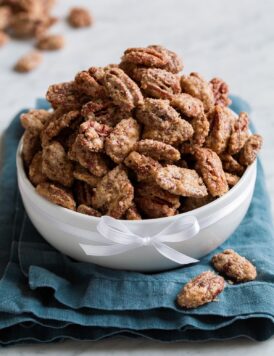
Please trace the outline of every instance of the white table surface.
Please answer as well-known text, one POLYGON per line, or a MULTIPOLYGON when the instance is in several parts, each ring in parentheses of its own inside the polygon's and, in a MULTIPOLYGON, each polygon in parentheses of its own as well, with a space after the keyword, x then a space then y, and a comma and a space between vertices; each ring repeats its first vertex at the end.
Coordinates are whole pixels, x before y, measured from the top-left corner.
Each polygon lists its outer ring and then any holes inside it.
MULTIPOLYGON (((83 0, 59 0, 55 13, 64 18, 70 6, 81 4, 90 8, 94 15, 96 22, 94 28, 78 30, 70 29, 63 21, 54 27, 52 32, 65 33, 67 45, 65 49, 59 52, 45 54, 43 64, 35 71, 27 75, 20 75, 10 70, 17 59, 31 48, 31 43, 13 41, 0 50, 0 134, 5 129, 13 115, 23 107, 32 107, 36 98, 44 95, 48 86, 53 83, 70 80, 78 70, 87 68, 92 65, 104 65, 110 63, 117 63, 124 49, 133 46, 145 46, 149 44, 162 44, 182 55, 185 63, 185 72, 198 71, 208 79, 214 76, 219 76, 225 79, 230 85, 232 92, 248 100, 252 106, 252 118, 258 130, 264 137, 264 145, 261 156, 264 164, 270 197, 274 200, 274 166, 273 162, 274 144, 274 115, 273 111, 274 93, 274 2, 270 0, 222 0, 99 0, 95 1, 83 0)), ((259 354, 274 355, 274 339, 261 343, 243 340, 224 342, 161 344, 145 340, 127 340, 116 338, 95 343, 85 342, 67 342, 60 344, 16 346, 0 350, 1 355, 32 355, 36 354, 61 355, 87 355, 91 353, 95 355, 139 355, 177 355, 181 354, 190 355, 242 355, 245 351, 250 356, 259 354)))

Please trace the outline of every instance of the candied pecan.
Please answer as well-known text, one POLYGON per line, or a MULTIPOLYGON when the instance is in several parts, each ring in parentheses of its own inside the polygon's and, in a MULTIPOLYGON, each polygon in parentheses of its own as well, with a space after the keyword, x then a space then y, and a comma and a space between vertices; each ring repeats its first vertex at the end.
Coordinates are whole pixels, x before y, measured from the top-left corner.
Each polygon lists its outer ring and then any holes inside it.
POLYGON ((185 284, 183 288, 177 296, 177 302, 180 307, 188 308, 195 308, 210 302, 214 301, 217 296, 224 290, 225 284, 223 277, 217 275, 213 272, 209 271, 206 271, 197 276, 185 284))
POLYGON ((73 27, 76 28, 88 27, 92 25, 93 23, 93 19, 91 15, 89 10, 85 8, 81 7, 75 7, 71 8, 67 19, 69 24, 73 27))
POLYGON ((224 153, 220 155, 224 171, 226 171, 229 173, 235 174, 240 176, 242 175, 244 171, 244 167, 231 155, 226 153, 224 153))
POLYGON ((63 207, 71 210, 75 210, 76 206, 76 204, 73 198, 71 191, 56 184, 44 182, 37 185, 36 189, 37 193, 41 195, 41 196, 55 204, 59 205, 63 207))
POLYGON ((245 282, 250 281, 256 279, 257 274, 255 266, 249 261, 244 257, 240 255, 231 249, 227 249, 223 251, 223 252, 213 256, 211 261, 215 269, 229 278, 236 282, 245 282))
POLYGON ((124 216, 126 220, 142 220, 142 218, 140 214, 137 209, 136 205, 134 203, 126 212, 124 216))
POLYGON ((91 186, 86 183, 82 181, 76 181, 74 185, 74 193, 77 203, 77 205, 85 205, 89 206, 92 205, 92 198, 94 194, 93 189, 91 186))
POLYGON ((153 158, 156 160, 161 160, 178 161, 180 158, 180 152, 172 146, 168 144, 158 141, 147 139, 140 141, 136 143, 134 149, 138 152, 142 154, 153 158))
POLYGON ((0 31, 4 30, 9 27, 12 15, 12 14, 11 10, 9 6, 0 6, 0 31))
POLYGON ((75 83, 73 82, 63 82, 65 83, 54 84, 50 86, 49 86, 48 90, 46 94, 46 98, 51 104, 54 109, 61 107, 68 110, 79 109, 81 106, 81 101, 79 96, 79 92, 76 89, 75 83))
POLYGON ((101 210, 102 212, 115 218, 121 218, 130 206, 132 206, 132 203, 134 195, 134 189, 129 180, 126 172, 122 166, 117 166, 112 170, 104 176, 95 189, 95 193, 92 199, 92 206, 97 209, 101 210))
POLYGON ((58 50, 63 48, 65 44, 64 37, 61 35, 45 35, 41 37, 40 37, 37 42, 36 45, 37 48, 41 50, 58 50))
MULTIPOLYGON (((55 117, 47 122, 47 123, 41 133, 41 137, 42 145, 45 146, 65 128, 70 127, 73 122, 79 118, 79 111, 68 111, 70 112, 64 114, 60 116, 55 117)), ((57 110, 55 113, 57 114, 57 110)))
POLYGON ((194 72, 187 76, 183 75, 181 78, 181 84, 182 92, 188 93, 189 94, 196 98, 200 99, 203 103, 205 112, 208 113, 212 111, 214 107, 214 98, 212 89, 209 83, 205 81, 201 75, 195 72, 194 72))
POLYGON ((163 51, 159 51, 155 48, 151 47, 146 47, 148 48, 130 48, 124 51, 124 54, 122 58, 122 62, 128 62, 133 63, 139 65, 150 67, 154 67, 163 68, 167 63, 168 62, 168 58, 167 54, 163 51))
POLYGON ((98 123, 98 122, 91 120, 85 122, 80 125, 79 133, 76 138, 75 143, 76 146, 80 146, 84 148, 86 150, 92 152, 98 152, 103 151, 104 143, 105 138, 109 135, 112 129, 107 125, 98 123))
POLYGON ((239 161, 243 166, 247 166, 252 164, 255 160, 260 149, 261 149, 262 145, 262 138, 259 134, 255 134, 250 136, 249 136, 248 140, 245 143, 239 154, 239 161))
POLYGON ((180 207, 180 212, 182 213, 194 210, 199 208, 214 201, 214 198, 210 195, 206 195, 208 196, 198 198, 194 197, 188 197, 183 200, 180 207))
POLYGON ((230 188, 231 187, 235 186, 238 182, 239 182, 240 178, 239 176, 231 174, 232 173, 225 172, 225 176, 228 184, 230 188))
POLYGON ((147 157, 134 151, 132 151, 124 161, 125 165, 130 168, 136 173, 137 179, 139 181, 149 180, 153 180, 157 171, 161 166, 160 163, 159 163, 150 157, 147 157))
POLYGON ((37 68, 42 61, 42 54, 36 51, 32 51, 28 53, 20 58, 17 62, 14 67, 14 70, 18 72, 23 73, 29 72, 37 68))
POLYGON ((203 197, 207 195, 207 190, 202 180, 199 176, 195 170, 183 168, 178 167, 174 165, 168 165, 159 169, 156 173, 155 181, 161 188, 168 191, 173 194, 177 195, 195 197, 203 197))
POLYGON ((32 184, 36 186, 37 185, 39 184, 47 181, 47 176, 42 173, 42 151, 38 151, 34 156, 29 167, 29 178, 32 184))
POLYGON ((179 72, 183 69, 183 63, 179 56, 174 52, 167 49, 161 46, 157 45, 152 45, 147 47, 150 48, 157 50, 160 53, 164 54, 168 58, 167 62, 163 68, 164 69, 175 74, 179 72))
POLYGON ((195 157, 197 161, 198 168, 201 173, 203 180, 206 185, 209 192, 213 197, 220 196, 224 194, 228 191, 228 186, 222 164, 221 160, 215 152, 209 149, 205 148, 201 148, 195 147, 195 157))
POLYGON ((93 98, 105 98, 106 95, 104 86, 102 84, 103 79, 104 75, 104 69, 99 67, 92 67, 87 71, 82 71, 78 73, 75 77, 75 87, 80 91, 93 98))
POLYGON ((118 123, 110 134, 105 141, 105 151, 115 163, 121 163, 124 159, 129 153, 129 152, 133 150, 135 143, 139 140, 140 134, 140 127, 136 120, 132 118, 128 118, 123 120, 118 123))
POLYGON ((215 105, 214 112, 212 116, 212 121, 211 123, 212 127, 209 135, 206 140, 206 146, 214 151, 219 154, 225 151, 227 147, 230 137, 235 118, 233 114, 229 109, 225 107, 220 105, 215 105))
POLYGON ((31 162, 35 154, 41 147, 39 135, 29 130, 26 130, 23 136, 22 156, 25 164, 28 166, 31 162))
POLYGON ((204 109, 202 101, 186 93, 179 93, 181 94, 174 95, 170 101, 170 105, 176 109, 181 113, 186 116, 190 118, 195 118, 204 115, 204 109))
POLYGON ((104 81, 104 85, 109 95, 112 99, 115 104, 123 108, 127 111, 129 111, 139 104, 142 104, 143 100, 142 94, 139 88, 135 82, 122 70, 118 68, 110 68, 105 71, 104 81))
POLYGON ((240 112, 239 116, 232 127, 232 133, 229 140, 227 150, 228 153, 232 155, 236 154, 241 150, 248 138, 248 127, 249 121, 248 114, 244 112, 240 112))
POLYGON ((146 182, 142 183, 136 187, 136 193, 135 197, 136 203, 139 209, 149 218, 155 218, 171 216, 175 215, 177 212, 177 208, 180 206, 179 197, 168 192, 162 189, 153 182, 146 182))
POLYGON ((229 106, 231 103, 231 101, 229 97, 229 88, 227 84, 220 78, 216 78, 218 77, 214 78, 210 81, 215 101, 215 105, 218 104, 225 106, 229 106))
POLYGON ((0 30, 0 48, 4 46, 9 40, 9 36, 7 34, 0 30))
POLYGON ((204 113, 196 117, 191 120, 191 124, 194 131, 194 133, 191 140, 193 145, 197 145, 202 146, 206 140, 207 136, 208 136, 210 125, 208 120, 205 114, 204 113))
POLYGON ((189 140, 192 136, 194 131, 190 123, 178 117, 164 123, 159 127, 153 127, 145 126, 142 137, 144 139, 150 139, 163 142, 172 145, 177 146, 185 141, 189 140))
POLYGON ((100 217, 103 215, 100 212, 93 208, 84 204, 82 204, 77 207, 77 212, 87 215, 96 217, 100 217))
POLYGON ((72 185, 74 177, 73 176, 73 166, 72 162, 68 159, 65 151, 62 145, 58 141, 54 141, 47 146, 43 147, 42 158, 42 172, 51 180, 59 183, 65 186, 69 187, 72 185))
POLYGON ((178 112, 170 106, 168 100, 155 99, 149 98, 145 98, 143 105, 138 106, 136 110, 136 117, 138 121, 149 127, 155 126, 161 127, 161 125, 167 121, 171 121, 171 120, 180 118, 178 112))
POLYGON ((96 187, 100 180, 100 178, 92 174, 86 169, 80 165, 78 163, 74 169, 73 174, 74 178, 79 180, 82 181, 83 181, 92 187, 96 187))
POLYGON ((149 68, 142 72, 141 81, 141 87, 145 93, 145 94, 156 98, 163 99, 172 99, 173 95, 181 93, 180 83, 180 79, 177 75, 162 69, 154 68, 149 68))
POLYGON ((26 113, 21 114, 20 119, 21 124, 24 128, 29 130, 35 133, 40 133, 42 129, 43 129, 46 122, 48 121, 52 114, 48 111, 43 109, 33 109, 31 110, 30 110, 26 113))

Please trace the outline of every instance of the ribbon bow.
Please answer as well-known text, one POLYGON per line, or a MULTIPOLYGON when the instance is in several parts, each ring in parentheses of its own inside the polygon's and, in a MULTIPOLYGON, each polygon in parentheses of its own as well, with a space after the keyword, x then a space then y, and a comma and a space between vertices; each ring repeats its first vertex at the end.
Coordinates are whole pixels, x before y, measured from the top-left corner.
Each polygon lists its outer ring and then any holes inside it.
POLYGON ((154 235, 152 236, 141 236, 134 233, 121 221, 108 216, 102 216, 97 226, 97 231, 105 238, 108 245, 100 245, 80 244, 81 247, 87 255, 98 256, 108 256, 115 255, 144 246, 152 246, 163 256, 179 264, 189 264, 199 261, 182 253, 167 245, 166 243, 179 242, 188 240, 195 236, 200 230, 200 226, 196 217, 192 215, 188 215, 177 220, 169 224, 163 229, 154 235))

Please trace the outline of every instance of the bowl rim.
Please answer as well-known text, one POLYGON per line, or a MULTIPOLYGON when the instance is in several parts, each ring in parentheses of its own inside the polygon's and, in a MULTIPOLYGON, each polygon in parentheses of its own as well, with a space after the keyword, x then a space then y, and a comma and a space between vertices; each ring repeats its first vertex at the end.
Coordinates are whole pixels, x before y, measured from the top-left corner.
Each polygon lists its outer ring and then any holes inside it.
MULTIPOLYGON (((125 223, 130 225, 141 224, 149 224, 153 223, 160 222, 172 221, 179 217, 186 216, 192 214, 197 214, 204 213, 206 209, 211 208, 213 209, 222 204, 224 201, 229 200, 233 194, 238 194, 235 192, 239 191, 239 196, 241 193, 241 189, 252 174, 254 170, 256 174, 257 158, 251 165, 247 167, 244 173, 237 184, 233 187, 226 193, 224 195, 205 205, 187 212, 181 213, 173 216, 140 220, 130 220, 118 219, 125 223)), ((21 153, 22 149, 23 141, 23 135, 19 142, 16 154, 16 158, 17 174, 21 179, 23 183, 38 201, 37 205, 39 205, 39 199, 46 206, 48 206, 47 211, 52 209, 53 207, 59 210, 59 213, 64 214, 69 218, 70 216, 84 222, 92 222, 97 223, 100 221, 100 217, 96 217, 83 214, 63 207, 53 203, 38 194, 26 174, 21 153)))

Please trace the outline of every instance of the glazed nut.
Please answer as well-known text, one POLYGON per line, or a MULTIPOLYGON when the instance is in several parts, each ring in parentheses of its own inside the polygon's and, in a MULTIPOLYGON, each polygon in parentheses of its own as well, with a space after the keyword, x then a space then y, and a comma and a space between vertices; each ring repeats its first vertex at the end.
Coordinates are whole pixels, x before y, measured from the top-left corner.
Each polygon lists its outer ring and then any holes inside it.
POLYGON ((63 48, 65 44, 64 37, 61 35, 45 35, 41 37, 40 37, 37 42, 36 45, 37 48, 41 50, 58 50, 63 48))
POLYGON ((222 292, 225 286, 224 279, 210 271, 206 271, 197 276, 191 280, 186 284, 177 296, 177 302, 179 306, 188 309, 192 308, 196 308, 210 302, 214 301, 218 295, 222 292))
POLYGON ((259 151, 261 150, 262 144, 263 141, 261 136, 257 134, 254 134, 249 137, 245 143, 239 154, 239 162, 244 166, 248 166, 252 164, 255 160, 259 151))
POLYGON ((73 7, 70 11, 67 19, 69 24, 73 27, 76 28, 88 27, 92 25, 93 23, 93 19, 91 15, 89 10, 85 8, 79 7, 73 7))
POLYGON ((93 208, 89 206, 82 204, 78 206, 77 211, 77 212, 87 215, 97 217, 101 217, 102 214, 100 212, 93 208))
POLYGON ((154 180, 157 170, 161 167, 160 163, 151 158, 134 151, 132 151, 124 161, 124 164, 135 172, 137 179, 137 181, 145 181, 154 180))
POLYGON ((4 46, 9 40, 9 36, 4 32, 0 30, 0 48, 4 46))
POLYGON ((224 82, 221 78, 215 77, 210 82, 212 89, 215 101, 215 105, 218 104, 225 106, 229 106, 231 104, 231 100, 229 97, 229 88, 226 82, 224 82))
POLYGON ((154 159, 160 161, 158 160, 178 161, 180 158, 180 152, 172 146, 168 144, 158 141, 148 139, 142 140, 141 140, 135 144, 134 150, 138 152, 147 156, 154 158, 154 159))
POLYGON ((14 70, 21 73, 26 73, 31 71, 37 68, 42 61, 42 54, 36 51, 33 51, 21 57, 17 62, 14 67, 14 70))
POLYGON ((171 106, 172 106, 179 111, 184 115, 187 117, 191 118, 195 118, 200 116, 204 114, 204 109, 202 101, 190 95, 185 93, 180 93, 182 94, 174 95, 172 98, 170 102, 171 106))
POLYGON ((73 198, 71 191, 56 184, 44 182, 37 185, 36 189, 37 193, 41 195, 41 196, 55 204, 71 210, 75 210, 76 206, 76 204, 73 198))
POLYGON ((211 261, 215 269, 222 274, 233 281, 240 283, 240 282, 244 282, 251 281, 256 279, 257 274, 255 266, 249 261, 244 257, 240 255, 231 249, 227 249, 220 253, 213 256, 211 261))

